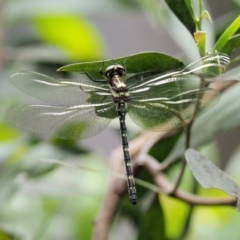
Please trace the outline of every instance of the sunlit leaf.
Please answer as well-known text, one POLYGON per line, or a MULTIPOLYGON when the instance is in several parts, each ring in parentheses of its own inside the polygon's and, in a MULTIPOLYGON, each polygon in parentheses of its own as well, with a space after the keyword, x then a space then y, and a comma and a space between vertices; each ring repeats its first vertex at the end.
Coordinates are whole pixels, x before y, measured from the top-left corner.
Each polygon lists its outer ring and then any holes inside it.
POLYGON ((90 72, 92 71, 99 72, 100 69, 116 63, 119 64, 125 64, 127 69, 127 73, 135 73, 149 71, 154 71, 163 72, 178 68, 183 66, 183 63, 179 60, 168 55, 162 53, 154 52, 145 52, 122 57, 118 58, 101 61, 82 63, 77 63, 64 66, 58 69, 58 71, 67 71, 86 72, 90 72))
POLYGON ((168 196, 162 195, 160 195, 160 199, 162 206, 164 215, 165 223, 165 230, 167 238, 168 239, 178 239, 184 226, 187 214, 189 210, 189 205, 177 199, 172 198, 168 196))
POLYGON ((239 48, 240 48, 240 34, 237 34, 233 36, 229 38, 229 39, 226 43, 221 50, 221 52, 225 53, 229 55, 233 52, 239 48))
POLYGON ((186 153, 185 154, 186 160, 193 174, 199 183, 205 188, 216 188, 221 190, 238 199, 237 206, 238 211, 240 211, 240 189, 238 185, 231 179, 231 177, 224 172, 213 164, 207 157, 203 155, 199 152, 193 149, 189 149, 184 152, 186 153))
POLYGON ((217 51, 221 52, 223 48, 227 43, 230 39, 236 32, 240 27, 240 16, 238 16, 232 23, 222 34, 219 38, 213 50, 217 50, 217 51))
POLYGON ((17 131, 9 125, 4 122, 0 122, 0 141, 7 141, 15 139, 18 135, 17 131))
POLYGON ((103 57, 103 44, 99 34, 97 31, 89 21, 82 17, 73 15, 62 15, 38 15, 33 18, 33 22, 37 32, 40 37, 47 43, 58 47, 62 49, 71 60, 88 60, 99 59, 103 57))
POLYGON ((170 8, 178 18, 185 26, 189 31, 192 34, 192 36, 195 31, 195 23, 190 12, 188 7, 185 1, 186 0, 177 0, 179 1, 173 0, 165 0, 168 5, 170 8))

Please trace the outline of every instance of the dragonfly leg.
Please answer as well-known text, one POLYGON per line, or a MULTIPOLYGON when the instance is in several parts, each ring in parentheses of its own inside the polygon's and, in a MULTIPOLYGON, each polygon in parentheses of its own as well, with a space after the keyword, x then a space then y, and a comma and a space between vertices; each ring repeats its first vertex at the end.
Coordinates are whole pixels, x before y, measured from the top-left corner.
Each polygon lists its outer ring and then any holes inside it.
POLYGON ((103 67, 104 69, 104 60, 103 63, 99 70, 99 73, 104 76, 103 67))
POLYGON ((93 79, 86 71, 86 73, 82 73, 80 74, 85 74, 90 80, 95 81, 97 80, 93 79))
POLYGON ((123 60, 123 64, 125 71, 125 73, 127 73, 127 69, 126 64, 127 59, 125 59, 123 60))

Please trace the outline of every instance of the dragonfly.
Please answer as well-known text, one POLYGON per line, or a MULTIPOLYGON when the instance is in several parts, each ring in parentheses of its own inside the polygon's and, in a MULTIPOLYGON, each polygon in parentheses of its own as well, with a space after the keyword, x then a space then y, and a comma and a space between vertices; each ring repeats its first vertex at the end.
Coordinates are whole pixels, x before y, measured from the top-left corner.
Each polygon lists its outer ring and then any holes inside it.
POLYGON ((59 79, 47 76, 43 74, 31 71, 19 71, 15 73, 10 77, 10 81, 19 89, 23 92, 29 95, 47 103, 43 105, 34 105, 18 106, 12 109, 8 114, 9 121, 15 125, 28 131, 50 136, 55 138, 68 139, 86 138, 91 137, 103 131, 114 118, 119 118, 124 160, 127 177, 127 186, 129 198, 134 206, 137 202, 137 193, 131 163, 125 118, 127 113, 135 123, 144 129, 155 131, 164 131, 176 128, 180 128, 185 124, 209 109, 216 103, 219 97, 219 93, 215 90, 208 87, 208 83, 214 78, 220 75, 226 68, 229 63, 229 57, 221 53, 212 53, 182 68, 163 73, 143 72, 128 76, 125 61, 122 65, 115 63, 107 66, 104 71, 97 69, 96 72, 101 73, 103 79, 93 80, 85 74, 75 79, 59 79))

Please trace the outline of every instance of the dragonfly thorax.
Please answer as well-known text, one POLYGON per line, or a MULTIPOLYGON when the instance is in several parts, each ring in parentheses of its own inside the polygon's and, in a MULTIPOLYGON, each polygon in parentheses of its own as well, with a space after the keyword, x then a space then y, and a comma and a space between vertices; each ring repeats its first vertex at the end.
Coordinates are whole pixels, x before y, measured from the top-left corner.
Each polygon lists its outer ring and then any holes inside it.
POLYGON ((125 102, 129 101, 130 98, 129 97, 128 88, 123 78, 123 77, 126 73, 125 69, 122 65, 116 64, 115 64, 106 68, 104 75, 109 81, 110 89, 113 99, 115 103, 125 102))
POLYGON ((107 68, 106 69, 104 75, 109 81, 110 86, 117 92, 122 91, 126 91, 127 89, 126 83, 122 77, 126 74, 125 68, 121 65, 117 64, 113 64, 115 65, 112 65, 107 68))

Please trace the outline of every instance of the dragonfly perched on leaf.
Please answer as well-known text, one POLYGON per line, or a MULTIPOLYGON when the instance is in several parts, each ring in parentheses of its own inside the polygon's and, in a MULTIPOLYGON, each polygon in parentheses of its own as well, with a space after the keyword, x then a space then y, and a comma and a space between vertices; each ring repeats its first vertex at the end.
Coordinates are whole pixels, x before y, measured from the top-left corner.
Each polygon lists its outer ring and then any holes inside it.
POLYGON ((130 200, 133 204, 137 204, 137 194, 131 166, 125 118, 127 112, 134 122, 142 128, 157 131, 167 130, 181 127, 214 105, 220 94, 216 90, 206 87, 212 78, 220 75, 225 69, 229 62, 228 56, 220 53, 213 53, 196 61, 183 68, 159 74, 146 72, 135 74, 127 77, 125 63, 108 65, 103 71, 101 69, 102 80, 94 80, 80 76, 77 80, 59 79, 53 78, 39 73, 28 71, 20 71, 14 74, 10 77, 10 81, 18 88, 25 93, 49 104, 47 105, 34 105, 20 106, 11 110, 8 115, 8 119, 14 124, 24 129, 37 133, 51 136, 57 138, 67 139, 86 138, 91 137, 101 132, 114 118, 119 117, 125 165, 127 174, 128 192, 130 200))

